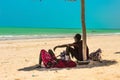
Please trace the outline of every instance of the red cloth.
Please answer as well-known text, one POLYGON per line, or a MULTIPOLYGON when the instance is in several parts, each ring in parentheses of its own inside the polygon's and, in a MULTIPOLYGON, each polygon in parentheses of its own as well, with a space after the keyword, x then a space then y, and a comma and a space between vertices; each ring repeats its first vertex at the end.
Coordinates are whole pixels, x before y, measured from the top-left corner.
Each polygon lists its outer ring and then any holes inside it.
POLYGON ((41 58, 43 62, 43 63, 45 66, 46 68, 49 61, 50 62, 54 64, 55 63, 53 58, 51 56, 47 51, 43 49, 44 50, 41 50, 40 54, 41 52, 40 56, 41 54, 41 58))
POLYGON ((69 61, 59 60, 58 63, 53 67, 58 68, 67 68, 76 67, 76 63, 75 62, 71 60, 69 61))
POLYGON ((72 61, 67 61, 66 63, 66 67, 72 68, 70 67, 76 67, 77 66, 75 62, 71 60, 72 61))
POLYGON ((49 67, 58 68, 65 68, 70 67, 68 68, 75 67, 76 67, 76 63, 73 61, 72 60, 68 61, 62 60, 60 58, 56 64, 56 59, 57 59, 54 54, 52 57, 47 51, 43 49, 44 50, 41 50, 40 54, 41 52, 40 56, 41 54, 41 58, 43 62, 43 63, 47 69, 48 67, 51 68, 49 67), (48 65, 48 63, 53 64, 55 65, 48 65))

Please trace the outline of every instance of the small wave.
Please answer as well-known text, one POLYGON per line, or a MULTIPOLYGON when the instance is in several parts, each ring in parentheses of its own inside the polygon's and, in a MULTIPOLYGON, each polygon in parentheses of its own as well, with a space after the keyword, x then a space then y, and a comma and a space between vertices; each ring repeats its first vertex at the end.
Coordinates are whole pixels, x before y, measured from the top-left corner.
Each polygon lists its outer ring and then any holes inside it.
POLYGON ((27 39, 38 39, 51 38, 60 38, 71 37, 73 35, 60 35, 62 34, 56 35, 50 35, 45 34, 41 35, 0 35, 0 40, 14 40, 27 39))
POLYGON ((88 33, 88 35, 93 36, 103 36, 116 35, 120 35, 119 31, 118 33, 88 33))
MULTIPOLYGON (((61 38, 72 37, 75 35, 73 34, 55 34, 57 35, 53 34, 54 35, 48 34, 43 34, 39 35, 0 35, 0 40, 15 40, 28 39, 39 39, 52 38, 61 38)), ((116 35, 120 35, 120 33, 88 33, 87 36, 103 36, 116 35)))

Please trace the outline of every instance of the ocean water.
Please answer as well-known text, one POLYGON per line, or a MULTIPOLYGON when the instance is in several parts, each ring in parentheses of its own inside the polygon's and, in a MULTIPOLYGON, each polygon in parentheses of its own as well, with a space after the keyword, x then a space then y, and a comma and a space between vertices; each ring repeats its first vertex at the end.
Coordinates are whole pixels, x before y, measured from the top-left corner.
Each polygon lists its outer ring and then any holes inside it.
MULTIPOLYGON (((72 28, 64 28, 66 29, 62 28, 17 28, 13 27, 9 28, 5 27, 6 28, 0 28, 0 40, 9 40, 24 39, 35 39, 50 38, 58 38, 62 37, 60 38, 64 37, 62 38, 66 37, 70 37, 77 33, 82 33, 82 30, 79 28, 74 28, 76 29, 72 28)), ((87 29, 87 35, 120 35, 120 29, 87 29)))

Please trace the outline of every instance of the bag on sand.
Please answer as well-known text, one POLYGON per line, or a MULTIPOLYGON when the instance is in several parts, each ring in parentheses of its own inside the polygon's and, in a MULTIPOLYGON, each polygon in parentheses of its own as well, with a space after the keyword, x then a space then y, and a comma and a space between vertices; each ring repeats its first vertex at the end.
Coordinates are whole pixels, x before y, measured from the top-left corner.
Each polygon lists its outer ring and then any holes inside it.
POLYGON ((100 49, 96 50, 96 51, 91 53, 89 56, 90 59, 94 61, 100 61, 101 63, 101 55, 102 51, 103 50, 100 49))

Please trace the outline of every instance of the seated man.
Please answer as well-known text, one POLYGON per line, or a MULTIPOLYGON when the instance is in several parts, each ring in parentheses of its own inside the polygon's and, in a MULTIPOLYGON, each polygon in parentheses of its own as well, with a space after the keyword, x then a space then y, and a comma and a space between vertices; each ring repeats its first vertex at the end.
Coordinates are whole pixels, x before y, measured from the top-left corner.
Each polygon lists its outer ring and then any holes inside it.
MULTIPOLYGON (((71 56, 69 55, 70 53, 73 59, 73 56, 76 60, 83 61, 83 57, 82 48, 82 44, 81 35, 80 34, 76 34, 74 37, 75 42, 71 44, 67 44, 61 45, 54 47, 54 51, 58 48, 66 47, 66 55, 71 56), (73 47, 73 48, 72 49, 72 47, 73 47)), ((87 60, 89 57, 89 50, 87 46, 87 60)))

